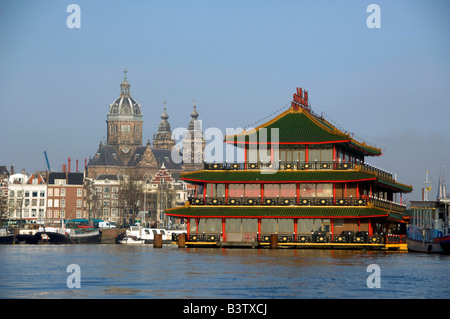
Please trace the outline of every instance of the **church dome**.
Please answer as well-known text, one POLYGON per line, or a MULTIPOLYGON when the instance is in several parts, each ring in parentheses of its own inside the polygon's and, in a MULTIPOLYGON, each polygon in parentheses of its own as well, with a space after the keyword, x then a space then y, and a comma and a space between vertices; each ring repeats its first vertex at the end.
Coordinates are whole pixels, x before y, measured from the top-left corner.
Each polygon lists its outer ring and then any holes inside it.
POLYGON ((121 88, 120 95, 110 106, 108 117, 122 117, 129 118, 138 117, 142 117, 141 108, 138 102, 131 97, 130 90, 130 85, 127 81, 126 76, 126 69, 124 72, 124 79, 120 86, 121 88))

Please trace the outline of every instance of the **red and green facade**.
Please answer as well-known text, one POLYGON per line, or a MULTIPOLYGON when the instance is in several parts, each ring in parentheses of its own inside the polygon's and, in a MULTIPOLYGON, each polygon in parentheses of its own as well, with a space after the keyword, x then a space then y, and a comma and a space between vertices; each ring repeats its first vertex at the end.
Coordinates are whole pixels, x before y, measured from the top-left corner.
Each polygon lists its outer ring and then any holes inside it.
POLYGON ((404 229, 402 194, 412 192, 412 187, 398 182, 392 174, 364 163, 367 156, 381 156, 381 150, 358 141, 310 111, 306 95, 298 88, 290 108, 265 124, 243 133, 225 137, 225 142, 244 149, 244 160, 240 163, 206 163, 203 170, 182 174, 182 180, 193 184, 195 190, 184 207, 178 207, 167 210, 166 215, 182 218, 188 223, 188 242, 200 241, 205 242, 265 244, 269 239, 269 235, 277 234, 280 241, 297 245, 317 243, 350 243, 381 244, 387 233, 398 234, 404 229))

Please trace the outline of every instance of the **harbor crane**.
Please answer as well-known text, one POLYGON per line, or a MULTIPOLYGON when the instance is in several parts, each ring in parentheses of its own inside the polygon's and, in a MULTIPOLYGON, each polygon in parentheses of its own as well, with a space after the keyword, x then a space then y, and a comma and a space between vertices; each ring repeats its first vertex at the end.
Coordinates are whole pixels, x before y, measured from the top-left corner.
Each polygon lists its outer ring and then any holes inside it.
POLYGON ((49 162, 48 158, 47 153, 48 152, 44 151, 45 158, 46 160, 47 166, 49 173, 51 171, 49 162))

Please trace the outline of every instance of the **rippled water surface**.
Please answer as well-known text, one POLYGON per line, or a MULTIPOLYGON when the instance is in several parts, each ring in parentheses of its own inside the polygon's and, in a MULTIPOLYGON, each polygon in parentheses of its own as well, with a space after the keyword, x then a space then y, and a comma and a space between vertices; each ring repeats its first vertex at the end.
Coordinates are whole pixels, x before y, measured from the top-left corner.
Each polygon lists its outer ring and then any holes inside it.
POLYGON ((362 251, 267 249, 226 249, 196 248, 180 249, 175 246, 167 246, 157 249, 150 245, 129 246, 125 245, 10 245, 0 246, 0 298, 221 298, 239 299, 258 298, 450 298, 450 256, 410 253, 391 253, 362 251), (366 270, 371 263, 380 266, 381 288, 367 288, 367 278, 372 274, 366 270), (71 263, 80 266, 80 288, 69 288, 66 281, 72 273, 66 270, 71 263))

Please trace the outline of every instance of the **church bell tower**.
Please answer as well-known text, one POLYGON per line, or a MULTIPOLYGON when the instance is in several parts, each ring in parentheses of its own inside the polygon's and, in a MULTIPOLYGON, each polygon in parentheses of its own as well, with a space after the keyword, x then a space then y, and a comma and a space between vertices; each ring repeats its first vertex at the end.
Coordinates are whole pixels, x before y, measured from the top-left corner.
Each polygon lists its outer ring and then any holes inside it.
POLYGON ((131 97, 130 90, 130 85, 127 80, 126 71, 124 69, 124 79, 120 86, 120 96, 110 105, 109 112, 107 116, 107 145, 115 146, 118 149, 120 158, 129 158, 137 147, 142 146, 142 136, 143 120, 140 105, 131 97))

